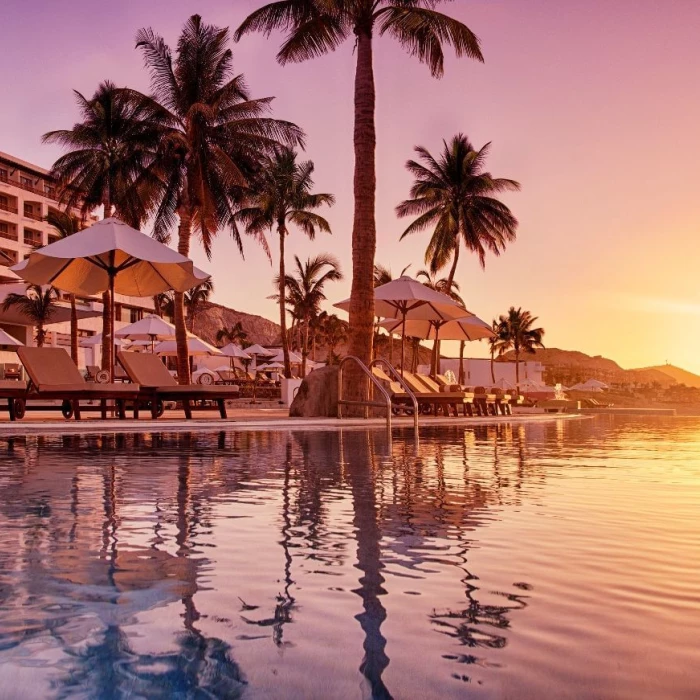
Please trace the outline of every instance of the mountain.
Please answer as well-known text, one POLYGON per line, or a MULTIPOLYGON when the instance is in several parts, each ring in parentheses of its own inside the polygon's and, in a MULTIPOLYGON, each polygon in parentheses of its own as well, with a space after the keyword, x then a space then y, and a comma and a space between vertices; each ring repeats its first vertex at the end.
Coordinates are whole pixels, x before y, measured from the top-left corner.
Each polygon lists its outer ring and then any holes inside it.
MULTIPOLYGON (((613 360, 600 356, 590 356, 582 352, 565 350, 554 348, 537 349, 535 354, 521 355, 521 360, 532 360, 539 361, 545 366, 544 379, 549 384, 560 382, 568 386, 593 378, 612 384, 645 384, 658 383, 664 386, 676 383, 677 379, 669 373, 663 372, 661 367, 624 370, 613 360)), ((504 359, 514 361, 514 352, 504 354, 504 359)), ((683 370, 678 371, 696 377, 683 370)), ((695 378, 700 382, 700 377, 695 378)))
POLYGON ((691 387, 700 388, 700 376, 683 369, 669 364, 646 368, 642 371, 653 371, 660 372, 670 377, 678 383, 691 387))

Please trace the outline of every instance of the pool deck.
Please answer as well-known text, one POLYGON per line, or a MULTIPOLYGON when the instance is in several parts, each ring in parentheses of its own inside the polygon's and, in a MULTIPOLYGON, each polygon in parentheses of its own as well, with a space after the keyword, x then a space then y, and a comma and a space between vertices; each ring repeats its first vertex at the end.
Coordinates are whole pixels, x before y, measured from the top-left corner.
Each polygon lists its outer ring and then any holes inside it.
MULTIPOLYGON (((122 420, 112 418, 100 419, 97 414, 88 414, 80 421, 64 419, 59 412, 37 412, 19 421, 0 420, 0 436, 56 434, 184 432, 197 432, 291 430, 315 430, 349 428, 385 429, 386 418, 289 418, 287 410, 278 408, 251 408, 245 409, 229 409, 229 418, 220 419, 217 411, 197 411, 192 420, 185 420, 181 411, 166 411, 162 417, 154 421, 147 415, 138 419, 129 418, 122 420)), ((443 425, 462 426, 490 424, 547 422, 583 417, 575 414, 516 414, 509 416, 470 417, 419 417, 419 427, 426 427, 443 425)), ((410 417, 392 417, 392 428, 412 428, 414 420, 410 417)))

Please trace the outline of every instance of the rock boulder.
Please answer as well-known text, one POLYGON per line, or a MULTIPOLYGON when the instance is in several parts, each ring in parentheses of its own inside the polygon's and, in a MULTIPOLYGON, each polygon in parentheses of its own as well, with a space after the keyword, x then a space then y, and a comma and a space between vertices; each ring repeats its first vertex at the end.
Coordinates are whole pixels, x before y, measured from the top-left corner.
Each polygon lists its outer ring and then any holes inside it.
POLYGON ((289 417, 337 417, 337 407, 338 393, 337 389, 338 373, 338 365, 330 365, 312 371, 303 381, 290 407, 289 417))

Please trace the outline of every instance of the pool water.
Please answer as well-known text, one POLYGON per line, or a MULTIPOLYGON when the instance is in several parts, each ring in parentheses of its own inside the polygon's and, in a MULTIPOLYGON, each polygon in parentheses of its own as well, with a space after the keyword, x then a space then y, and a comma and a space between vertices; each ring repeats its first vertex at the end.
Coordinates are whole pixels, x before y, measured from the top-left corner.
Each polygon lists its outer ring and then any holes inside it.
POLYGON ((473 426, 442 426, 424 430, 417 446, 410 432, 395 432, 392 445, 382 431, 292 431, 0 438, 0 698, 451 698, 670 698, 700 698, 700 420, 600 418, 473 426))

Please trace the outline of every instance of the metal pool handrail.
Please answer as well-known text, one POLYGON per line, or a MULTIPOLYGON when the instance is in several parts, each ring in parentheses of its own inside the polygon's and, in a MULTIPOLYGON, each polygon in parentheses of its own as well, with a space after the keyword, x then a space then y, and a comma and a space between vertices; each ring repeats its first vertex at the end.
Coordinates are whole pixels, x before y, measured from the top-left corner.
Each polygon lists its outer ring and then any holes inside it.
POLYGON ((342 406, 365 406, 365 419, 368 415, 367 408, 372 407, 385 408, 387 412, 387 430, 390 434, 392 411, 391 396, 363 362, 357 356, 347 355, 340 361, 338 375, 338 419, 342 418, 342 406), (353 401, 342 398, 343 384, 343 366, 350 361, 355 362, 362 370, 365 374, 384 397, 385 401, 353 401))
POLYGON ((373 366, 382 365, 388 370, 391 377, 396 381, 397 381, 407 395, 411 400, 413 407, 414 431, 418 434, 418 404, 417 399, 414 393, 397 370, 384 358, 376 358, 370 365, 370 371, 373 366))

